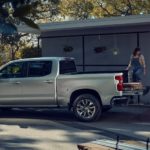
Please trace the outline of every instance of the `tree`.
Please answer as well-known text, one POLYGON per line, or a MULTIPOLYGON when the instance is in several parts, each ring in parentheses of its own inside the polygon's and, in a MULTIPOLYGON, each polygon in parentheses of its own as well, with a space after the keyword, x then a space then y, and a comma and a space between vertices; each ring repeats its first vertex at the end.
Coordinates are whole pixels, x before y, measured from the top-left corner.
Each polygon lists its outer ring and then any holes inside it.
POLYGON ((36 8, 36 12, 35 10, 31 15, 31 16, 33 19, 34 20, 38 23, 42 23, 47 22, 55 21, 59 19, 59 17, 58 17, 60 13, 59 8, 60 0, 48 0, 44 2, 45 1, 40 0, 36 8))
POLYGON ((10 61, 9 56, 9 52, 10 54, 9 47, 10 46, 6 45, 0 44, 0 65, 8 61, 9 59, 10 61))
POLYGON ((118 0, 120 1, 116 0, 92 0, 94 4, 94 9, 95 7, 93 14, 93 15, 97 17, 114 16, 124 16, 131 15, 144 14, 148 14, 150 11, 150 1, 148 0, 118 0), (99 12, 101 13, 98 13, 99 12))
POLYGON ((146 14, 150 13, 150 0, 62 0, 60 4, 60 11, 62 15, 65 19, 66 16, 70 18, 77 19, 100 18, 104 17, 117 16, 122 16, 133 15, 142 14, 146 14))
POLYGON ((79 19, 81 20, 89 18, 89 16, 91 16, 94 6, 91 0, 65 0, 61 1, 59 6, 60 8, 60 13, 64 18, 66 17, 70 17, 75 19, 79 19))
POLYGON ((21 50, 21 58, 27 58, 40 57, 41 55, 41 49, 40 49, 36 47, 27 47, 21 50))
MULTIPOLYGON (((11 53, 10 56, 12 60, 14 60, 17 52, 18 51, 24 47, 22 46, 28 45, 26 40, 23 40, 23 37, 27 36, 28 34, 17 33, 15 34, 9 35, 1 34, 1 45, 3 48, 2 50, 4 55, 6 48, 9 49, 10 53, 11 53)), ((5 52, 8 53, 8 51, 5 52)))
POLYGON ((30 26, 34 28, 38 28, 38 26, 34 23, 30 17, 30 13, 31 15, 33 11, 34 11, 38 4, 38 2, 32 2, 32 0, 1 0, 0 3, 0 30, 1 28, 0 33, 2 34, 6 34, 8 35, 13 34, 17 32, 16 25, 16 24, 20 24, 18 23, 23 22, 30 26))
POLYGON ((38 25, 36 24, 40 19, 40 21, 45 19, 46 18, 51 18, 59 13, 57 5, 59 4, 59 0, 1 0, 0 3, 0 33, 7 34, 12 34, 17 32, 16 25, 21 24, 19 23, 24 23, 30 26, 30 27, 38 29, 38 25))
MULTIPOLYGON (((10 50, 9 55, 11 55, 11 59, 15 59, 17 53, 17 58, 18 56, 18 51, 25 48, 26 47, 30 47, 34 45, 32 41, 31 34, 26 34, 18 33, 17 30, 16 25, 23 24, 25 24, 33 28, 39 29, 37 23, 46 22, 51 21, 49 20, 54 20, 57 15, 59 12, 58 8, 59 0, 46 0, 48 1, 42 0, 35 1, 31 0, 1 0, 0 3, 0 47, 1 45, 0 54, 1 58, 2 56, 3 58, 6 53, 8 56, 8 49, 10 50)), ((34 36, 33 34, 32 37, 34 36)), ((9 61, 8 57, 7 58, 9 61)))

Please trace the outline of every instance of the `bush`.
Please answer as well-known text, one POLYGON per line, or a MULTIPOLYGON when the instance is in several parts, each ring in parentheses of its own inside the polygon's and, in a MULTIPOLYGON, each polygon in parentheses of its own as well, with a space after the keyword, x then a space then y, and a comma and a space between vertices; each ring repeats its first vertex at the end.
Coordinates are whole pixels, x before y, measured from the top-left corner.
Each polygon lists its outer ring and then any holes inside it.
POLYGON ((42 53, 41 54, 41 49, 40 49, 36 47, 28 47, 30 48, 25 48, 21 50, 21 55, 20 53, 22 59, 23 58, 30 58, 37 57, 41 57, 42 53))

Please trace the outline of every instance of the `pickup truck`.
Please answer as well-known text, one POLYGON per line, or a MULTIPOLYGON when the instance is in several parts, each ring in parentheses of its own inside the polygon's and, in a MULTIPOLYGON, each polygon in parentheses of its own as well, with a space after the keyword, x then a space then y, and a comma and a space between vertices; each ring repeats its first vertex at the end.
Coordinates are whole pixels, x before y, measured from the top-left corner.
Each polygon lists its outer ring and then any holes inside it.
POLYGON ((84 121, 93 121, 99 118, 102 113, 104 108, 111 108, 112 99, 116 97, 121 97, 123 94, 123 73, 79 73, 77 72, 75 63, 73 58, 55 57, 42 57, 40 58, 32 58, 22 59, 11 61, 4 65, 0 67, 0 108, 16 108, 21 107, 25 108, 29 107, 44 108, 51 108, 55 107, 60 108, 66 107, 73 112, 78 119, 84 121))

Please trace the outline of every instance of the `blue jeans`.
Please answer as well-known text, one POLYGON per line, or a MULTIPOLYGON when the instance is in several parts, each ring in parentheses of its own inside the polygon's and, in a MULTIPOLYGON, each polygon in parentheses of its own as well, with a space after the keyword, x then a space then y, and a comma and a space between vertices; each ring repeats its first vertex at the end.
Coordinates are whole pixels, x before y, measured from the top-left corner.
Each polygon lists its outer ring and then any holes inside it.
POLYGON ((143 68, 133 68, 133 82, 140 82, 142 79, 143 72, 143 68))

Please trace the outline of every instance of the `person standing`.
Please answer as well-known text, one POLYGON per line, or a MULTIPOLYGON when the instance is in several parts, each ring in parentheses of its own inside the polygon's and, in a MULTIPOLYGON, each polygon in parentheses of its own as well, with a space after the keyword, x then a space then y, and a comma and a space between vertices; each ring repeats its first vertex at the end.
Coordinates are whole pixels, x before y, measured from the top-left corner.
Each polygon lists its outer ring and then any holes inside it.
POLYGON ((140 48, 135 48, 135 50, 134 50, 132 55, 131 56, 128 67, 127 66, 126 70, 130 70, 130 68, 133 74, 133 82, 141 82, 143 73, 145 76, 146 74, 146 68, 145 59, 142 53, 141 52, 140 48))

